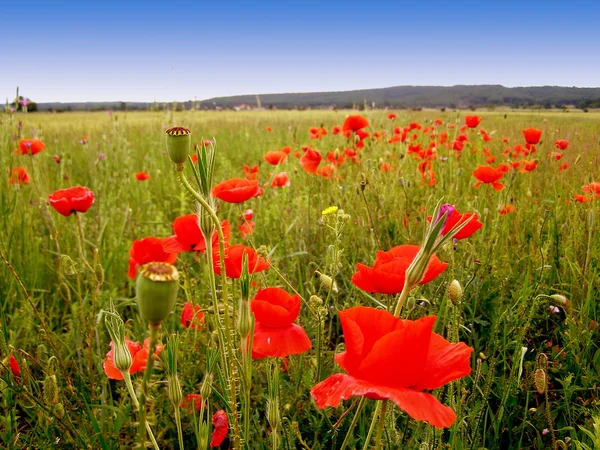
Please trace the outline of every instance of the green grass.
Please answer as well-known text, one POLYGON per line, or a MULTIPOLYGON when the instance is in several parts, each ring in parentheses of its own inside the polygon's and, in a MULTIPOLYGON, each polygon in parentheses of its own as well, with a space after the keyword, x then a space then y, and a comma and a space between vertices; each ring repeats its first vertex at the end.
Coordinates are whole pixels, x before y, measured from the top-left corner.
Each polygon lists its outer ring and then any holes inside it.
MULTIPOLYGON (((388 448, 551 448, 551 434, 575 448, 593 448, 593 440, 581 427, 591 430, 598 415, 599 352, 599 222, 597 202, 577 203, 573 200, 583 185, 599 179, 600 113, 521 112, 481 113, 483 126, 493 137, 487 148, 504 163, 502 138, 507 136, 510 145, 524 144, 521 130, 530 126, 544 130, 536 155, 540 165, 531 173, 505 174, 502 193, 485 186, 475 189, 472 171, 486 159, 466 146, 460 160, 441 147, 438 154, 450 159, 435 162, 437 186, 422 185, 416 163, 402 144, 368 141, 358 164, 347 161, 338 170, 339 179, 328 180, 305 173, 292 153, 281 169, 266 165, 261 154, 288 145, 297 151, 305 144, 326 152, 347 147, 344 137, 329 134, 320 141, 309 140, 309 127, 341 125, 347 111, 267 111, 255 112, 77 113, 0 116, 0 249, 7 259, 0 266, 0 349, 5 368, 10 353, 22 364, 21 382, 1 368, 0 447, 9 448, 131 448, 136 439, 136 414, 122 382, 108 380, 101 369, 110 338, 96 315, 112 299, 126 323, 127 336, 140 342, 148 335, 136 308, 133 282, 126 276, 131 241, 148 236, 168 237, 175 217, 197 211, 193 201, 184 191, 165 152, 164 126, 182 125, 192 130, 193 142, 214 138, 217 144, 216 181, 243 176, 242 164, 261 165, 261 184, 280 169, 289 173, 291 187, 265 190, 265 194, 240 206, 219 203, 218 216, 232 223, 232 243, 244 243, 237 229, 243 209, 254 209, 256 228, 245 245, 264 246, 277 270, 304 297, 329 297, 314 271, 332 275, 331 245, 342 251, 335 279, 340 292, 332 294, 320 320, 303 307, 298 323, 306 329, 314 347, 304 355, 291 357, 279 391, 282 448, 339 449, 354 413, 341 417, 354 402, 348 400, 338 409, 317 410, 309 393, 313 385, 339 370, 332 357, 344 347, 337 311, 356 305, 388 305, 386 295, 363 293, 350 282, 357 262, 372 265, 376 251, 407 243, 420 245, 429 215, 438 201, 454 204, 461 212, 476 211, 484 228, 437 255, 451 266, 433 282, 414 291, 403 316, 410 319, 437 314, 436 332, 448 336, 457 331, 459 339, 474 348, 471 375, 436 391, 442 402, 457 409, 457 422, 444 432, 416 421, 395 407, 387 415, 383 441, 388 448), (78 256, 75 217, 62 217, 47 205, 47 196, 57 189, 84 184, 96 194, 95 204, 83 217, 86 258, 103 271, 103 282, 96 299, 91 278, 78 256), (338 240, 322 222, 321 211, 334 204, 352 216, 338 240), (30 138, 35 131, 46 144, 45 151, 32 157, 14 154, 15 137, 30 138), (532 382, 539 353, 548 355, 548 395, 538 394, 532 382), (453 308, 444 291, 454 278, 466 288, 462 304, 453 308), (26 166, 33 183, 9 186, 7 172, 15 166, 26 166), (548 294, 565 294, 571 307, 551 315, 548 294), (557 138, 571 142, 561 162, 547 160, 557 138), (316 344, 321 322, 323 327, 321 380, 316 380, 316 344), (56 374, 58 401, 42 387, 56 374), (497 211, 503 204, 514 204, 516 212, 502 217, 497 211), (396 166, 394 172, 380 172, 380 159, 396 166), (138 183, 133 173, 146 170, 151 180, 138 183), (557 170, 562 162, 570 164, 566 171, 557 170), (61 155, 60 165, 51 156, 61 155)), ((174 314, 165 322, 162 335, 180 333, 179 376, 184 393, 199 393, 207 368, 207 354, 218 351, 214 333, 182 328, 179 318, 185 300, 210 308, 208 276, 204 259, 185 252, 177 259, 183 285, 174 314)), ((176 428, 166 390, 164 364, 158 361, 151 389, 149 419, 161 448, 178 448, 176 428)), ((271 448, 266 412, 268 363, 255 361, 252 393, 243 400, 251 404, 250 448, 271 448)), ((426 126, 436 117, 458 126, 447 130, 451 139, 463 122, 462 114, 432 111, 400 112, 393 126, 403 126, 414 120, 426 126)), ((369 401, 359 418, 350 447, 363 448, 375 402, 369 401)), ((219 368, 212 370, 211 413, 225 407, 225 381, 219 368)), ((182 411, 185 448, 196 448, 193 416, 182 411)), ((368 111, 372 131, 393 128, 384 111, 368 111)), ((287 286, 273 269, 254 277, 261 286, 287 286)), ((467 131, 476 149, 483 147, 478 135, 467 131)), ((232 284, 235 302, 240 289, 237 281, 232 284)), ((133 375, 134 386, 139 387, 142 375, 133 375)))

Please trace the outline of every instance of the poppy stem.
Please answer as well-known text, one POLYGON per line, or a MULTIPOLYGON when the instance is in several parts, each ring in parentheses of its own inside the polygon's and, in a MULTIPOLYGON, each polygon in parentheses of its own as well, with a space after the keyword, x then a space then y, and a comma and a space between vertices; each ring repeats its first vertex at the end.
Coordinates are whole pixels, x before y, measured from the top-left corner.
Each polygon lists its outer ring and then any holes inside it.
POLYGON ((375 449, 378 450, 381 448, 381 438, 383 430, 385 423, 385 416, 386 418, 388 400, 383 400, 381 410, 379 417, 377 428, 375 439, 375 449))
POLYGON ((378 401, 372 418, 371 424, 369 428, 368 433, 363 446, 363 450, 367 450, 369 448, 373 433, 377 424, 378 424, 378 419, 382 411, 383 404, 386 401, 378 401))
MULTIPOLYGON (((220 221, 214 210, 206 199, 193 188, 182 171, 177 171, 180 180, 185 189, 190 193, 203 209, 210 217, 218 234, 219 248, 219 261, 221 276, 221 297, 223 301, 224 309, 223 319, 225 340, 221 339, 221 333, 219 333, 220 346, 224 348, 223 357, 223 368, 229 381, 227 385, 230 414, 232 421, 234 448, 240 449, 242 440, 237 407, 237 402, 238 380, 235 368, 234 357, 234 349, 232 340, 231 321, 229 314, 229 300, 225 261, 225 239, 220 221)), ((220 324, 220 320, 216 303, 216 289, 214 275, 210 269, 213 264, 209 264, 209 270, 211 281, 211 287, 217 320, 220 324)), ((212 263, 212 249, 207 249, 206 253, 209 263, 212 263)), ((209 242, 210 236, 205 237, 207 243, 209 242)))
POLYGON ((367 398, 362 396, 357 406, 356 411, 347 431, 344 440, 341 445, 340 450, 345 450, 349 442, 350 438, 357 423, 361 413, 366 403, 367 398))
POLYGON ((403 307, 407 300, 408 296, 412 289, 412 287, 409 287, 405 282, 405 284, 399 296, 394 312, 394 316, 399 318, 403 307))
MULTIPOLYGON (((132 384, 130 373, 129 371, 122 371, 121 373, 124 379, 125 384, 130 395, 134 406, 139 412, 139 402, 132 384)), ((159 450, 159 447, 154 436, 149 423, 146 421, 146 430, 153 445, 156 450, 159 450)))
POLYGON ((147 422, 146 419, 146 402, 148 394, 148 386, 153 369, 154 363, 156 345, 160 328, 160 324, 149 324, 150 338, 148 356, 141 388, 141 393, 139 401, 139 443, 141 448, 144 448, 145 444, 147 422))

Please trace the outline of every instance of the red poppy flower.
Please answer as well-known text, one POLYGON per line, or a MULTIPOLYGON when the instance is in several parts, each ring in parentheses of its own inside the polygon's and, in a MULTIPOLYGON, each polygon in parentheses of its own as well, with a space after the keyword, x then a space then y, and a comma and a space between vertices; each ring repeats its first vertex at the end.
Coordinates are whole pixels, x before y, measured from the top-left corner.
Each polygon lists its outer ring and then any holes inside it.
POLYGON ((216 185, 212 191, 212 196, 229 203, 241 203, 246 201, 253 197, 257 194, 259 188, 257 180, 250 180, 243 178, 232 178, 216 185))
POLYGON ((335 171, 337 170, 335 165, 331 164, 328 165, 319 167, 316 171, 315 174, 322 177, 326 179, 328 179, 332 178, 335 171))
POLYGON ((521 170, 521 172, 530 172, 536 169, 537 167, 537 160, 526 160, 524 161, 523 162, 523 166, 521 170))
POLYGON ((474 116, 466 116, 465 119, 465 123, 468 128, 476 128, 480 123, 482 119, 482 118, 476 115, 472 115, 474 116))
POLYGON ((147 172, 143 171, 141 172, 137 172, 135 175, 136 179, 139 181, 143 181, 148 180, 151 178, 149 174, 147 172))
POLYGON ((23 139, 19 141, 19 152, 24 155, 29 154, 34 155, 43 151, 46 145, 41 141, 37 139, 23 139))
POLYGON ((29 176, 26 168, 22 167, 14 167, 10 176, 9 180, 9 184, 13 185, 14 184, 27 184, 31 182, 31 178, 29 176))
POLYGON ((392 120, 396 119, 396 114, 392 113, 388 114, 388 119, 392 120))
POLYGON ((336 361, 348 374, 335 374, 313 387, 311 394, 319 408, 337 407, 341 401, 357 395, 379 400, 390 399, 413 419, 425 421, 438 428, 448 427, 457 419, 454 410, 440 403, 433 395, 422 391, 437 389, 452 381, 471 374, 470 359, 473 349, 462 343, 451 343, 433 331, 436 316, 424 317, 416 321, 402 320, 385 311, 366 307, 355 307, 339 313, 346 343, 346 351, 335 356, 336 361))
POLYGON ((504 185, 497 181, 503 177, 504 173, 502 170, 497 169, 487 166, 479 166, 472 174, 479 182, 473 186, 477 188, 483 184, 492 184, 495 190, 500 191, 504 188, 504 185))
POLYGON ((205 316, 201 309, 200 305, 193 305, 189 302, 185 302, 184 306, 182 311, 181 320, 182 325, 186 328, 191 328, 199 330, 204 326, 205 316))
POLYGON ((464 146, 463 142, 456 139, 451 142, 452 146, 452 149, 458 151, 462 151, 464 147, 464 146))
MULTIPOLYGON (((397 294, 401 292, 404 287, 405 277, 406 271, 418 253, 421 247, 417 245, 401 245, 392 248, 387 252, 381 250, 377 252, 374 265, 372 268, 359 263, 357 267, 358 272, 353 275, 351 280, 354 285, 363 290, 372 293, 397 294)), ((448 264, 440 261, 436 255, 431 257, 423 278, 418 284, 425 284, 430 282, 447 269, 448 264)))
POLYGON ((555 161, 559 161, 563 157, 563 153, 557 152, 550 152, 548 155, 549 158, 555 160, 555 161))
POLYGON ((600 182, 593 182, 588 185, 583 186, 582 189, 584 192, 594 194, 598 197, 600 197, 600 182))
POLYGON ((516 209, 517 208, 513 205, 508 204, 504 205, 503 205, 499 212, 500 216, 503 216, 511 213, 515 211, 516 209))
POLYGON ((253 218, 253 214, 254 214, 252 209, 246 209, 242 214, 242 219, 246 221, 251 221, 253 218))
POLYGON ((273 179, 271 183, 271 187, 289 187, 290 185, 290 181, 288 176, 286 172, 281 172, 274 176, 273 179))
MULTIPOLYGON (((255 250, 240 244, 226 247, 224 260, 226 273, 226 276, 230 278, 240 278, 242 270, 242 262, 243 254, 246 253, 248 258, 248 265, 249 273, 254 273, 263 271, 269 268, 270 264, 259 256, 255 250)), ((221 274, 220 262, 220 256, 218 246, 213 246, 213 268, 215 273, 219 275, 221 274)))
POLYGON ((85 213, 90 208, 96 198, 93 193, 88 187, 76 186, 70 188, 59 190, 55 192, 48 197, 51 206, 58 212, 64 216, 68 216, 75 212, 85 213))
POLYGON ((213 415, 212 419, 213 429, 211 437, 210 447, 216 447, 220 446, 225 439, 229 429, 229 426, 227 416, 224 410, 219 410, 213 415))
POLYGON ((311 174, 315 174, 320 163, 322 159, 321 153, 317 150, 307 149, 303 156, 300 159, 300 164, 306 172, 311 174))
POLYGON ((332 134, 337 135, 341 133, 342 131, 342 127, 338 125, 337 125, 332 128, 332 134))
POLYGON ((285 146, 279 151, 286 153, 284 154, 289 155, 292 151, 293 149, 289 146, 285 146))
POLYGON ((284 357, 294 354, 301 354, 311 348, 311 343, 304 329, 293 323, 297 318, 300 312, 301 300, 297 295, 291 295, 282 289, 273 287, 259 290, 251 303, 251 308, 256 320, 252 344, 252 357, 257 359, 267 357, 284 357))
MULTIPOLYGON (((469 237, 483 227, 482 223, 478 221, 478 215, 475 213, 468 213, 460 214, 452 205, 448 205, 449 207, 447 210, 448 213, 445 224, 441 231, 441 235, 446 235, 454 228, 468 221, 468 224, 457 233, 453 238, 457 240, 461 240, 469 237)), ((432 218, 430 215, 427 222, 431 222, 432 218)), ((440 210, 440 214, 446 211, 440 210)))
POLYGON ((61 160, 61 156, 57 155, 55 155, 52 157, 54 161, 58 164, 60 164, 61 160))
POLYGON ((21 370, 17 360, 14 355, 10 355, 9 360, 9 364, 11 371, 15 377, 20 377, 21 375, 21 370))
POLYGON ((395 167, 391 164, 389 164, 385 162, 381 162, 380 165, 380 170, 383 172, 387 172, 395 170, 395 167))
MULTIPOLYGON (((175 235, 163 239, 162 242, 164 251, 168 253, 176 253, 188 251, 196 251, 203 253, 206 249, 206 244, 198 223, 198 214, 189 214, 175 219, 173 223, 173 230, 175 235)), ((224 236, 226 242, 228 242, 230 237, 230 223, 225 219, 221 224, 221 226, 224 236)), ((218 245, 218 234, 215 229, 213 233, 211 242, 212 246, 218 245)))
POLYGON ((246 239, 246 237, 254 232, 255 224, 253 221, 245 221, 238 226, 238 230, 239 230, 241 234, 243 239, 246 239))
POLYGON ((506 164, 503 163, 498 165, 497 169, 505 173, 509 172, 511 167, 507 164, 506 164))
POLYGON ((268 163, 272 165, 277 165, 281 163, 286 161, 287 157, 287 153, 286 153, 282 151, 270 151, 268 152, 267 152, 263 155, 263 159, 268 163))
POLYGON ((258 178, 259 173, 259 169, 258 165, 254 165, 253 167, 250 167, 244 164, 243 167, 245 178, 249 180, 257 180, 258 178))
POLYGON ((567 149, 569 145, 569 141, 567 140, 558 140, 556 141, 555 142, 555 147, 561 150, 565 150, 567 149))
POLYGON ((266 127, 265 128, 267 132, 272 132, 272 127, 268 126, 266 127))
POLYGON ((202 406, 202 398, 200 394, 191 393, 186 395, 183 400, 181 406, 182 409, 188 409, 191 413, 200 411, 202 406))
POLYGON ((531 145, 535 145, 539 143, 541 137, 542 131, 542 130, 537 129, 533 128, 529 128, 522 131, 525 139, 527 143, 531 145))
POLYGON ((343 130, 348 131, 355 132, 361 129, 369 126, 369 121, 364 117, 360 115, 349 115, 345 120, 343 124, 343 130))
POLYGON ((561 171, 566 170, 568 168, 568 164, 565 163, 561 165, 559 169, 561 171))
MULTIPOLYGON (((144 371, 146 367, 149 353, 150 338, 146 338, 142 346, 137 343, 125 338, 125 342, 132 358, 132 365, 130 369, 131 374, 144 371)), ((114 344, 111 340, 110 344, 111 350, 106 355, 106 359, 103 364, 104 372, 108 378, 116 380, 123 380, 123 377, 120 371, 114 366, 114 344)), ((154 359, 162 352, 163 346, 160 344, 156 346, 154 359)))
POLYGON ((580 194, 576 194, 575 197, 574 197, 577 202, 581 203, 585 203, 594 199, 594 197, 580 194))
POLYGON ((150 262, 165 262, 171 264, 175 264, 177 257, 177 253, 170 253, 165 251, 163 247, 163 240, 155 237, 147 237, 140 240, 134 240, 130 249, 129 268, 128 275, 131 279, 135 279, 137 274, 136 270, 138 266, 140 266, 150 262))

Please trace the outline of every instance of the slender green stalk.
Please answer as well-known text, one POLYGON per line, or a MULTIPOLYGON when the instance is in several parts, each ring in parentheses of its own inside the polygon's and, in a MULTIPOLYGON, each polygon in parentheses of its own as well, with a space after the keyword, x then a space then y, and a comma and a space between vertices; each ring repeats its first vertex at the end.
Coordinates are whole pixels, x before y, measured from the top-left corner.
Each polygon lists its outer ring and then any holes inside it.
POLYGON ((374 412, 370 427, 369 428, 368 433, 363 446, 363 450, 367 450, 369 448, 370 442, 372 438, 373 433, 378 423, 378 418, 382 411, 382 401, 378 401, 374 412))
MULTIPOLYGON (((132 384, 130 373, 129 371, 121 372, 123 376, 127 389, 130 395, 135 408, 139 411, 139 402, 136 394, 132 384)), ((153 446, 157 450, 159 450, 159 447, 154 436, 149 423, 145 422, 145 427, 153 446)))
POLYGON ((375 446, 376 450, 379 450, 381 447, 381 439, 382 433, 385 423, 385 419, 387 411, 388 400, 383 400, 376 433, 375 440, 375 446))
POLYGON ((340 450, 345 450, 345 449, 349 443, 353 431, 359 418, 362 411, 366 403, 367 398, 362 396, 357 406, 357 408, 353 418, 350 424, 347 432, 340 448, 340 450))
MULTIPOLYGON (((225 240, 219 219, 213 209, 205 199, 193 189, 189 182, 182 171, 177 171, 182 184, 186 189, 204 209, 208 213, 212 220, 219 238, 219 262, 221 270, 221 281, 222 297, 225 310, 223 316, 224 321, 225 343, 226 347, 225 354, 226 358, 224 362, 226 369, 228 384, 228 393, 231 413, 233 433, 234 448, 241 448, 241 433, 237 408, 237 376, 235 375, 234 352, 232 337, 231 319, 229 315, 229 308, 228 287, 224 260, 225 254, 225 240)), ((208 248, 206 253, 210 263, 212 263, 212 253, 208 248)), ((213 295, 213 301, 216 301, 216 285, 213 295)), ((214 284, 214 274, 210 283, 214 284)), ((215 314, 218 314, 218 309, 215 309, 215 314)), ((207 245, 210 238, 210 235, 207 240, 207 245)), ((209 266, 209 272, 212 273, 209 266)))
POLYGON ((174 410, 174 414, 177 428, 179 446, 180 450, 184 450, 183 441, 183 437, 181 421, 181 415, 179 409, 175 408, 174 410))
POLYGON ((141 392, 139 403, 139 444, 141 448, 144 448, 146 435, 145 433, 147 424, 146 419, 146 402, 148 395, 148 386, 153 369, 154 363, 155 349, 158 338, 160 328, 160 324, 156 325, 149 324, 150 338, 150 342, 147 362, 142 381, 141 392))

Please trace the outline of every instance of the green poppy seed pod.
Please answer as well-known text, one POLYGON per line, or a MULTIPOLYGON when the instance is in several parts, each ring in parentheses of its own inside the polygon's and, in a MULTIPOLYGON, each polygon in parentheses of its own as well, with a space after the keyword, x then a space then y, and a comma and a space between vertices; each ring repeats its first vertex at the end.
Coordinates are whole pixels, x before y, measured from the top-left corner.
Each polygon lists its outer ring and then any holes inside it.
POLYGON ((48 406, 57 404, 59 401, 59 393, 56 376, 54 375, 50 375, 45 378, 43 384, 43 397, 45 402, 48 406))
POLYGON ((251 319, 250 306, 248 300, 241 300, 239 303, 237 323, 237 330, 240 336, 244 338, 249 334, 251 327, 251 319))
POLYGON ((168 154, 172 162, 176 164, 176 170, 180 171, 183 170, 184 166, 191 148, 191 132, 189 129, 182 127, 174 127, 166 130, 166 142, 168 154))
POLYGON ((168 395, 171 402, 175 409, 179 409, 182 403, 183 399, 183 394, 182 390, 181 385, 177 376, 176 375, 172 375, 168 377, 168 395))
POLYGON ((152 325, 158 325, 167 317, 172 310, 176 300, 179 287, 179 275, 177 270, 173 265, 162 262, 153 262, 145 264, 141 268, 136 282, 137 300, 141 315, 145 319, 152 325))
POLYGON ((463 294, 463 290, 458 280, 454 280, 449 284, 447 292, 450 299, 454 306, 458 305, 461 302, 463 294))

